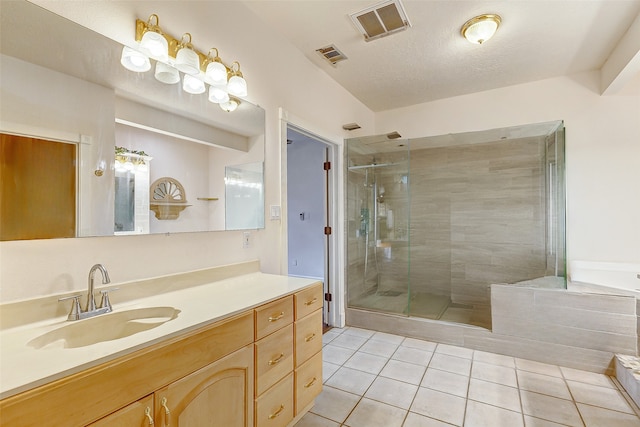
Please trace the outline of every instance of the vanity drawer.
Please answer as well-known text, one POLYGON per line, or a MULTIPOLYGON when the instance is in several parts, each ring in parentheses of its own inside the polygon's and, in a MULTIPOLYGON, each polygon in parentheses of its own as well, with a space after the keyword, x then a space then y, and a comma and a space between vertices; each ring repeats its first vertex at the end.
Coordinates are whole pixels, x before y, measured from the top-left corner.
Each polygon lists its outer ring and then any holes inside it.
POLYGON ((287 377, 283 379, 256 400, 255 407, 255 413, 256 427, 284 427, 294 418, 294 407, 293 403, 294 395, 294 384, 293 371, 287 377))
POLYGON ((314 311, 323 307, 323 288, 322 283, 318 283, 318 284, 294 294, 296 319, 301 319, 314 311))
POLYGON ((255 348, 256 396, 258 396, 274 384, 293 370, 294 362, 293 329, 293 325, 291 324, 255 343, 255 348))
POLYGON ((295 336, 295 366, 298 367, 322 349, 322 334, 323 330, 322 319, 322 310, 316 310, 315 312, 295 322, 294 326, 295 336))
POLYGON ((255 309, 255 326, 256 340, 258 340, 293 322, 293 296, 289 296, 284 298, 277 300, 259 307, 255 309))
POLYGON ((295 370, 295 377, 296 415, 310 404, 316 396, 318 396, 322 390, 322 353, 319 352, 300 367, 295 370))

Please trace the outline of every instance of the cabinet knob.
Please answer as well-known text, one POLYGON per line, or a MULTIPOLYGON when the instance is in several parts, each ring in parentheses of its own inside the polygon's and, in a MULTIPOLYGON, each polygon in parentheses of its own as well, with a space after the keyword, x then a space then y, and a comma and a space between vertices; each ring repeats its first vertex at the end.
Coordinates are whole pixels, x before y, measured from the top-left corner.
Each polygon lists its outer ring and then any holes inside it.
POLYGON ((165 426, 168 427, 169 427, 170 423, 170 411, 167 405, 167 398, 165 397, 163 397, 161 401, 161 406, 164 408, 165 412, 165 426))
POLYGON ((268 419, 273 419, 279 416, 283 411, 285 407, 283 404, 281 404, 278 410, 268 416, 268 419))
POLYGON ((309 342, 313 340, 316 336, 315 332, 314 334, 313 332, 312 334, 308 336, 305 338, 305 342, 309 342))
POLYGON ((316 376, 315 378, 314 376, 313 379, 311 381, 304 385, 305 388, 309 388, 315 384, 317 380, 316 376))
POLYGON ((147 417, 148 421, 148 426, 152 426, 154 425, 154 421, 151 415, 151 411, 150 407, 146 407, 145 410, 145 416, 147 417))
POLYGON ((273 315, 270 317, 268 319, 269 322, 274 322, 283 318, 285 314, 284 312, 281 312, 277 315, 273 315))
POLYGON ((304 304, 307 306, 314 304, 317 300, 317 297, 312 298, 314 299, 305 302, 304 304))

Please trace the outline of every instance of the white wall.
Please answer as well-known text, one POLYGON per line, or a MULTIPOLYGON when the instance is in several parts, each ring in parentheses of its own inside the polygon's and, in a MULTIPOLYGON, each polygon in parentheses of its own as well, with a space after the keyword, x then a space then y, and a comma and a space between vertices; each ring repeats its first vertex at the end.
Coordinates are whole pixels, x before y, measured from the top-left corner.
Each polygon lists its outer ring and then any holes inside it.
MULTIPOLYGON (((191 31, 197 48, 208 49, 213 42, 219 47, 222 56, 240 60, 249 88, 249 100, 262 106, 266 110, 265 206, 281 205, 280 174, 281 136, 280 108, 302 119, 321 135, 347 135, 341 128, 343 123, 356 122, 361 125, 360 135, 373 134, 373 113, 316 67, 290 44, 270 30, 245 6, 237 2, 214 2, 217 14, 203 13, 196 9, 212 7, 210 2, 191 2, 191 8, 185 8, 182 2, 117 2, 35 1, 43 6, 116 40, 132 43, 135 18, 145 19, 153 12, 161 17, 164 29, 172 32, 191 31)), ((266 229, 252 233, 250 248, 242 248, 242 232, 186 233, 182 234, 4 242, 0 243, 0 303, 59 292, 85 289, 88 271, 92 264, 100 262, 107 266, 113 283, 254 259, 260 259, 262 272, 280 273, 282 254, 281 221, 266 221, 266 229)))
POLYGON ((556 120, 564 120, 566 129, 567 228, 567 261, 578 260, 621 262, 640 262, 640 93, 636 90, 626 95, 599 96, 599 71, 574 76, 549 79, 485 92, 451 98, 376 114, 377 134, 396 128, 402 136, 410 138, 480 130, 556 120))

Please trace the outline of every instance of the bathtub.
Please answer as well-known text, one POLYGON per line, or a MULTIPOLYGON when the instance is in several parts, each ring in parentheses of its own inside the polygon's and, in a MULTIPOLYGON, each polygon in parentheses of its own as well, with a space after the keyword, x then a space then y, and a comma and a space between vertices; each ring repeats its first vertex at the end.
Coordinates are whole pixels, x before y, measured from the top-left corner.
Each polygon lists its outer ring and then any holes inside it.
POLYGON ((568 290, 617 294, 628 295, 633 295, 640 299, 640 278, 637 277, 640 273, 640 263, 622 263, 579 261, 572 261, 570 264, 570 279, 567 285, 568 290))

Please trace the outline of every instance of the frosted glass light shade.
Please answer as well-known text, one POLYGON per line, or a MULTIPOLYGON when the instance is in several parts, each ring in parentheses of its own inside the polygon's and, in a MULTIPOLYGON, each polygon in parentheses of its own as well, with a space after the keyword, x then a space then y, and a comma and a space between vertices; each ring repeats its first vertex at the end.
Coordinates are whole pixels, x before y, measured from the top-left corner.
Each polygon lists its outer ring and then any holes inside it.
POLYGON ((231 112, 235 111, 238 107, 239 106, 239 102, 235 99, 230 99, 224 103, 220 103, 220 107, 225 111, 227 112, 231 112))
POLYGON ((223 88, 214 86, 210 86, 209 90, 209 94, 208 98, 210 102, 218 104, 223 103, 229 101, 229 94, 223 88))
POLYGON ((156 65, 154 77, 159 81, 166 84, 177 84, 180 80, 180 76, 178 70, 171 66, 162 62, 158 61, 156 65))
POLYGON ((462 35, 470 42, 476 44, 481 44, 493 37, 501 22, 501 18, 497 15, 481 15, 471 19, 464 24, 461 30, 462 35))
POLYGON ((200 94, 205 92, 205 86, 204 82, 193 76, 185 73, 183 80, 183 91, 193 94, 200 94))
POLYGON ((131 48, 124 45, 121 57, 121 64, 127 69, 131 71, 138 72, 145 72, 151 69, 151 65, 150 60, 146 55, 131 48))
POLYGON ((218 85, 227 84, 227 70, 225 66, 219 62, 215 61, 209 63, 206 69, 205 74, 211 84, 218 85))
POLYGON ((183 72, 189 75, 197 75, 200 71, 200 62, 198 54, 193 50, 187 47, 182 47, 184 48, 179 49, 176 55, 176 59, 175 66, 178 70, 183 72))
POLYGON ((229 79, 228 86, 228 90, 229 94, 233 96, 242 97, 247 96, 247 85, 245 80, 242 76, 234 75, 229 79))
POLYGON ((163 61, 168 61, 168 43, 164 36, 156 32, 152 31, 146 31, 142 37, 140 44, 141 49, 150 56, 158 60, 163 61))

